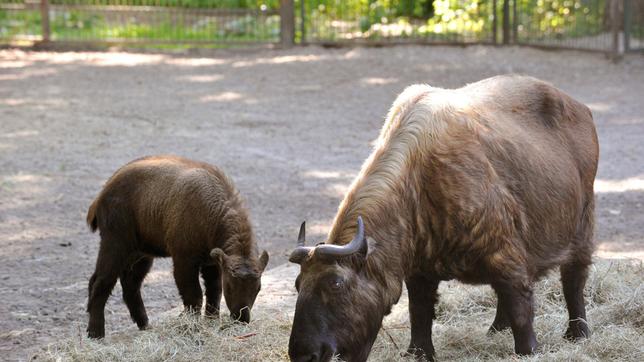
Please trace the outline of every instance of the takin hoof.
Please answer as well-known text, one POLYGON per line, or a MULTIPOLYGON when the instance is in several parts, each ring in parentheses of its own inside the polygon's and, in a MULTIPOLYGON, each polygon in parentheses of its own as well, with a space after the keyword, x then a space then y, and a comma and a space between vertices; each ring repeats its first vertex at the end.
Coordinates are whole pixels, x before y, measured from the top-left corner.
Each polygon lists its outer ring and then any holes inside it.
POLYGON ((582 320, 576 321, 571 321, 564 335, 564 338, 572 342, 574 342, 589 338, 590 338, 591 334, 586 322, 582 320))
POLYGON ((137 326, 139 330, 144 330, 148 329, 148 325, 149 321, 147 315, 148 314, 138 314, 140 315, 135 315, 131 316, 132 320, 137 326))
POLYGON ((417 361, 422 361, 433 362, 434 360, 434 352, 432 347, 431 353, 426 353, 423 349, 416 347, 412 347, 410 346, 407 350, 407 351, 402 353, 403 358, 404 357, 412 357, 417 361))
POLYGON ((539 344, 535 341, 537 340, 532 340, 525 343, 527 344, 521 345, 516 345, 515 343, 515 353, 520 356, 528 356, 534 354, 537 350, 539 346, 539 344))
POLYGON ((137 322, 138 329, 142 331, 145 330, 147 330, 151 328, 147 320, 145 322, 139 323, 137 322))
POLYGON ((94 339, 100 339, 104 338, 105 334, 104 328, 89 328, 88 326, 87 333, 88 337, 94 339))
POLYGON ((213 309, 206 307, 206 309, 204 315, 206 318, 211 319, 219 319, 220 314, 219 309, 213 309))
POLYGON ((200 316, 201 313, 201 309, 199 308, 194 307, 190 306, 184 306, 184 310, 179 314, 182 316, 196 316, 194 317, 200 316))

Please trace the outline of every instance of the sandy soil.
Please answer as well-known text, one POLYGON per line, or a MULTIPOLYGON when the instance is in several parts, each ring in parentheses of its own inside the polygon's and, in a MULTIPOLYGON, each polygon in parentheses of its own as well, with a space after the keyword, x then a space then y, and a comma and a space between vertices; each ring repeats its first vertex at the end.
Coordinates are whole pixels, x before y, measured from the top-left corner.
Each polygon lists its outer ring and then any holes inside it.
MULTIPOLYGON (((226 170, 246 197, 262 247, 270 250, 272 268, 285 262, 301 221, 308 220, 310 240, 320 240, 328 229, 338 202, 369 152, 390 103, 407 84, 423 82, 442 87, 455 87, 497 74, 513 72, 529 74, 551 82, 587 104, 594 112, 601 144, 601 158, 597 186, 597 239, 601 257, 644 257, 644 57, 634 55, 615 65, 600 55, 572 52, 547 52, 530 49, 479 47, 460 48, 430 47, 360 48, 331 50, 309 47, 280 51, 262 50, 213 53, 207 56, 119 53, 34 53, 11 50, 0 50, 0 357, 9 360, 29 359, 45 344, 71 333, 85 333, 76 329, 85 323, 86 286, 96 257, 98 237, 90 233, 84 223, 86 209, 106 178, 120 165, 143 154, 172 153, 214 163, 226 170)), ((181 304, 172 280, 169 260, 158 260, 142 291, 151 318, 181 304)), ((107 307, 107 333, 132 327, 117 288, 107 307)))

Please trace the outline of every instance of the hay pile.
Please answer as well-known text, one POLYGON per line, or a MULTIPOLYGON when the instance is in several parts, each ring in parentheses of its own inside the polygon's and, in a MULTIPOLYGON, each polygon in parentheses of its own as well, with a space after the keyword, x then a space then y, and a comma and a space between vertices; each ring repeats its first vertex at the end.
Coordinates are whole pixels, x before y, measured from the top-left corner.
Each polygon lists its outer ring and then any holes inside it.
MULTIPOLYGON (((44 356, 46 360, 75 361, 157 361, 161 360, 184 361, 270 361, 288 360, 287 347, 296 295, 292 285, 299 268, 285 265, 271 270, 265 274, 264 285, 253 313, 253 322, 249 325, 230 324, 226 315, 219 320, 208 320, 177 316, 178 310, 172 311, 153 324, 153 329, 142 332, 131 329, 125 332, 113 334, 103 341, 93 341, 84 337, 84 328, 75 328, 67 339, 49 346, 44 356)), ((595 360, 644 361, 644 267, 641 261, 604 261, 595 263, 586 289, 587 312, 593 335, 590 340, 575 344, 565 341, 562 337, 566 326, 567 314, 557 272, 537 284, 535 328, 540 345, 538 354, 524 360, 595 360)), ((452 282, 442 284, 440 290, 441 296, 433 331, 438 360, 518 360, 513 353, 513 341, 510 331, 487 337, 486 331, 494 318, 496 299, 491 289, 485 286, 474 287, 452 282)), ((387 318, 371 354, 371 361, 402 361, 411 360, 399 356, 409 342, 409 325, 406 293, 387 318)))

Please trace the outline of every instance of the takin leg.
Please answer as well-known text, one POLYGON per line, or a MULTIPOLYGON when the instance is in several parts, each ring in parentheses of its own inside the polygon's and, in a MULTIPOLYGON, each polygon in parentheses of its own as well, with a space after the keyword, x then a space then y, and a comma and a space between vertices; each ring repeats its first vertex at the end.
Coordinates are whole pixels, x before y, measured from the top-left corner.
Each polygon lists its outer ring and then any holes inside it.
POLYGON ((590 337, 590 331, 587 324, 583 291, 588 274, 588 264, 584 263, 576 262, 571 264, 562 265, 560 269, 563 291, 569 315, 569 325, 565 333, 564 337, 569 340, 574 341, 590 337))
POLYGON ((219 308, 221 300, 222 290, 222 281, 219 267, 214 265, 205 265, 201 267, 201 272, 205 287, 206 300, 205 315, 211 317, 217 317, 219 314, 219 308))
POLYGON ((407 353, 414 356, 420 360, 425 359, 432 362, 434 355, 434 349, 431 336, 433 320, 435 316, 434 306, 438 298, 437 290, 439 284, 439 280, 433 279, 420 275, 415 275, 406 280, 406 285, 408 290, 409 302, 409 308, 411 327, 411 340, 408 348, 407 353))
POLYGON ((513 334, 515 345, 515 353, 522 355, 528 355, 533 353, 537 346, 536 336, 534 332, 533 325, 534 312, 533 311, 533 295, 532 288, 526 283, 517 282, 513 283, 500 281, 492 284, 499 298, 499 306, 508 317, 513 334))
POLYGON ((585 305, 583 291, 588 275, 588 268, 592 261, 592 254, 594 250, 593 237, 594 213, 594 202, 592 190, 589 193, 589 201, 585 206, 575 240, 575 249, 572 260, 562 265, 560 269, 563 291, 569 315, 569 325, 565 333, 564 337, 573 341, 590 337, 590 331, 586 320, 585 305))
POLYGON ((488 334, 493 334, 507 329, 511 327, 509 319, 505 311, 500 304, 500 300, 497 295, 498 302, 497 303, 496 315, 494 320, 488 331, 488 334))
POLYGON ((128 267, 124 268, 120 276, 120 280, 123 291, 123 298, 129 310, 131 318, 137 325, 140 330, 146 329, 148 325, 148 317, 141 296, 141 286, 144 279, 153 264, 153 258, 141 255, 128 267))
POLYGON ((88 336, 91 338, 103 338, 105 334, 105 328, 104 311, 105 305, 118 278, 119 273, 123 267, 123 260, 127 259, 127 253, 119 249, 120 242, 106 233, 102 233, 99 252, 94 273, 90 279, 89 284, 89 290, 87 310, 89 314, 89 321, 87 329, 88 336))
POLYGON ((193 314, 199 314, 201 310, 203 298, 202 290, 199 281, 199 266, 191 256, 173 256, 174 274, 175 281, 180 295, 181 295, 186 313, 193 314))

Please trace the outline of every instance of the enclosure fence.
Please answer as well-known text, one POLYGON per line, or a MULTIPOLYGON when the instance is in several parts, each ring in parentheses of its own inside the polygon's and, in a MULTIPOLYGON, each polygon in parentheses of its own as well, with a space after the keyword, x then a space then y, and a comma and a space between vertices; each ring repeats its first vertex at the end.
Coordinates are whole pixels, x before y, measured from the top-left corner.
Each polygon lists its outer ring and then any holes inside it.
POLYGON ((247 6, 243 8, 230 7, 236 2, 226 1, 196 0, 0 0, 0 38, 70 42, 100 42, 179 43, 220 45, 242 43, 269 43, 278 41, 280 33, 280 19, 277 9, 265 5, 247 6))
POLYGON ((442 1, 380 1, 300 0, 299 32, 301 41, 307 43, 418 43, 448 44, 495 43, 498 16, 497 1, 454 0, 447 4, 442 1))
POLYGON ((181 45, 188 44, 216 47, 237 44, 275 44, 285 46, 297 44, 322 44, 327 45, 360 44, 374 45, 408 43, 433 44, 514 44, 554 48, 582 49, 616 54, 644 50, 644 0, 149 0, 0 0, 0 42, 34 41, 39 43, 62 42, 96 43, 103 42, 181 45))
POLYGON ((624 47, 626 52, 637 51, 644 52, 644 0, 624 0, 624 22, 623 26, 624 30, 624 47))

